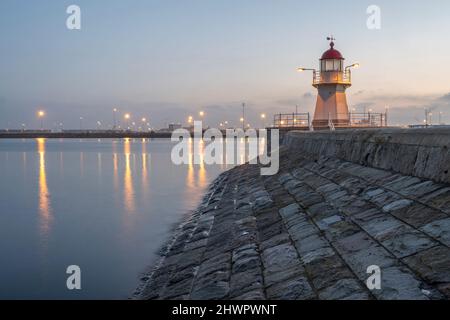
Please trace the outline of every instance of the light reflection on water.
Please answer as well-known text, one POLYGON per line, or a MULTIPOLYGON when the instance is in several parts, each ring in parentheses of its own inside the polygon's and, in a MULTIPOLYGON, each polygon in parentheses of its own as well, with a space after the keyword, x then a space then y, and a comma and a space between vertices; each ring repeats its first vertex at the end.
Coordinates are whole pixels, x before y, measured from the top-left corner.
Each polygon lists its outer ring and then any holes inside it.
POLYGON ((50 225, 52 218, 50 198, 50 194, 47 183, 47 179, 45 159, 45 139, 37 139, 37 146, 39 157, 39 209, 40 223, 41 239, 44 244, 47 241, 50 230, 50 225))
POLYGON ((197 149, 202 160, 203 142, 194 149, 194 141, 190 143, 189 164, 185 166, 174 166, 170 160, 172 143, 167 140, 52 140, 38 139, 34 140, 0 140, 0 193, 2 197, 0 203, 0 256, 4 258, 0 268, 0 298, 127 298, 137 285, 139 276, 155 259, 155 253, 169 236, 172 225, 178 223, 184 214, 196 207, 209 183, 228 166, 222 165, 207 166, 192 164, 197 149), (66 267, 73 264, 79 265, 82 270, 82 289, 79 293, 66 290, 66 267))

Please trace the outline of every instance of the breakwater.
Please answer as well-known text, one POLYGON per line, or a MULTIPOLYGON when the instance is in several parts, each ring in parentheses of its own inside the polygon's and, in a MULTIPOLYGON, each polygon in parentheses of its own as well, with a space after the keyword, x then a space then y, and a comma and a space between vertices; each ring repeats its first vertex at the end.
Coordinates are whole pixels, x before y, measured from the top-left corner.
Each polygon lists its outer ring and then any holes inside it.
POLYGON ((415 130, 383 129, 325 132, 290 132, 284 137, 280 153, 280 171, 276 176, 262 177, 257 166, 245 165, 237 167, 219 176, 211 186, 202 203, 176 230, 172 239, 161 253, 161 259, 152 271, 145 276, 134 297, 141 299, 423 299, 450 299, 450 190, 448 170, 449 165, 450 129, 422 129, 415 130), (373 265, 381 270, 381 289, 369 289, 366 282, 370 275, 366 272, 373 265))

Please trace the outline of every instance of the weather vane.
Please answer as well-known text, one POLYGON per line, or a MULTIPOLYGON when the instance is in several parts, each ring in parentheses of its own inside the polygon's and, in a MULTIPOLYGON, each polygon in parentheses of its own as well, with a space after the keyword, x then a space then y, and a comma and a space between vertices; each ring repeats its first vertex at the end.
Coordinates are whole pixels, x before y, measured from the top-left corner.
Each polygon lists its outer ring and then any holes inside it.
POLYGON ((336 40, 333 36, 332 34, 330 37, 327 37, 327 40, 330 41, 330 47, 333 48, 334 48, 334 40, 336 40))

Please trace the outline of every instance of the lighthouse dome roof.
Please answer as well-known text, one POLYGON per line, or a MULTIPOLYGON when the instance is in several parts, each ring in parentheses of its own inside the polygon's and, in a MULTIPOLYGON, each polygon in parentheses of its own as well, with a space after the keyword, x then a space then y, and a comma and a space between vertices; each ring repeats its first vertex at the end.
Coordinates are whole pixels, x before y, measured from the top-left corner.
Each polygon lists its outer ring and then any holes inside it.
POLYGON ((331 48, 325 52, 324 53, 321 58, 321 60, 332 59, 339 59, 344 60, 344 58, 340 52, 338 50, 334 49, 334 42, 331 42, 330 45, 331 48))

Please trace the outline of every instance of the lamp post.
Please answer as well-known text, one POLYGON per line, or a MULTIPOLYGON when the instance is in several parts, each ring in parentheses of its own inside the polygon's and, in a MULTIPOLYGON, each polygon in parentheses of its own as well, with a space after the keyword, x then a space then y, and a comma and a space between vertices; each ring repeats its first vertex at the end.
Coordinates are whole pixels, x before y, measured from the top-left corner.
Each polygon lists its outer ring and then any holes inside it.
POLYGON ((117 126, 116 115, 116 114, 118 111, 117 107, 116 109, 115 107, 113 110, 113 129, 115 130, 117 126))
POLYGON ((245 132, 245 110, 246 104, 244 103, 242 103, 242 119, 241 117, 242 127, 245 132))
POLYGON ((129 126, 129 121, 131 117, 129 113, 127 113, 124 115, 125 121, 126 119, 126 124, 127 128, 125 129, 129 130, 130 129, 129 126))
POLYGON ((83 126, 82 127, 83 117, 80 117, 79 120, 80 130, 82 130, 83 126))
POLYGON ((266 125, 265 124, 266 114, 264 113, 262 113, 261 116, 263 128, 265 128, 266 125))
POLYGON ((385 127, 389 126, 388 125, 388 116, 389 106, 385 106, 385 127))
POLYGON ((297 71, 300 72, 308 71, 312 71, 316 72, 317 70, 313 68, 306 68, 301 67, 297 68, 297 71))
POLYGON ((39 110, 41 111, 38 111, 38 117, 40 120, 40 126, 41 130, 43 130, 44 124, 43 120, 44 122, 45 112, 43 110, 39 110))
POLYGON ((360 67, 360 64, 358 63, 353 63, 355 64, 350 65, 345 68, 345 71, 347 71, 352 68, 355 68, 356 69, 360 67))

